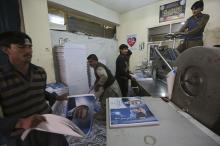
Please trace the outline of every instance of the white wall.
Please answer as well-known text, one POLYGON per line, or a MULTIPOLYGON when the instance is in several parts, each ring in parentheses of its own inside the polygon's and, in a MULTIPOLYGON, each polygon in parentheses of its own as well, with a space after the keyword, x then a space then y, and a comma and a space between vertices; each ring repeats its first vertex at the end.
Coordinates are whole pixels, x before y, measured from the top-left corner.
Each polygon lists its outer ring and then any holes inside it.
POLYGON ((215 44, 220 44, 220 14, 219 12, 220 0, 205 0, 205 12, 209 14, 210 15, 210 19, 206 27, 205 32, 204 39, 205 45, 210 46, 217 45, 215 44))
POLYGON ((25 32, 31 36, 33 44, 33 56, 32 63, 37 64, 35 65, 41 66, 46 70, 47 74, 47 81, 49 82, 53 82, 55 81, 55 77, 53 64, 52 51, 50 34, 49 30, 48 15, 47 0, 22 0, 22 9, 24 18, 25 32))
POLYGON ((115 13, 114 11, 97 4, 96 3, 89 0, 49 0, 49 1, 65 6, 73 9, 76 10, 80 11, 87 14, 92 15, 99 18, 110 21, 111 22, 118 24, 120 24, 119 19, 119 15, 116 11, 115 13))
MULTIPOLYGON (((186 14, 184 19, 177 19, 177 20, 160 23, 159 22, 159 6, 165 4, 172 2, 177 0, 162 0, 158 2, 138 9, 131 11, 121 15, 120 18, 120 25, 117 29, 117 38, 119 41, 119 45, 122 43, 126 43, 126 38, 128 34, 137 34, 138 39, 136 43, 139 44, 144 41, 146 43, 147 43, 148 37, 148 28, 178 22, 184 21, 189 17, 191 16, 191 5, 196 1, 194 0, 186 0, 186 14)), ((220 0, 204 0, 205 7, 203 13, 207 13, 211 16, 209 21, 206 27, 204 36, 205 44, 205 45, 209 45, 211 46, 215 44, 220 44, 219 42, 220 38, 220 13, 217 12, 219 8, 220 4, 220 0)), ((133 53, 131 57, 130 64, 131 70, 134 70, 135 66, 141 64, 142 60, 147 58, 147 51, 146 46, 144 50, 133 50, 133 53)))
POLYGON ((96 54, 99 59, 105 61, 106 65, 111 71, 114 75, 115 73, 115 63, 118 53, 117 45, 117 41, 113 39, 102 38, 98 37, 89 37, 85 35, 80 35, 68 32, 63 31, 59 31, 51 30, 51 37, 53 46, 60 44, 59 43, 59 39, 61 38, 66 39, 68 43, 77 44, 81 44, 86 46, 87 50, 86 58, 89 54, 96 54))

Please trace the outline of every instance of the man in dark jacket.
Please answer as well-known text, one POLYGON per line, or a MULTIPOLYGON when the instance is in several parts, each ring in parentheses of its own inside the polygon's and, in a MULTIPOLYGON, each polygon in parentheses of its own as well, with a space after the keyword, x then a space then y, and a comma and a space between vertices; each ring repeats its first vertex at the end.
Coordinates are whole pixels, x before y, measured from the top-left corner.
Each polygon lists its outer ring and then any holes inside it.
POLYGON ((129 70, 129 58, 131 54, 131 53, 132 52, 128 53, 128 46, 124 44, 122 44, 119 46, 120 54, 117 59, 116 62, 116 72, 115 76, 117 80, 121 90, 122 94, 123 97, 127 97, 128 91, 128 80, 130 79, 129 70))

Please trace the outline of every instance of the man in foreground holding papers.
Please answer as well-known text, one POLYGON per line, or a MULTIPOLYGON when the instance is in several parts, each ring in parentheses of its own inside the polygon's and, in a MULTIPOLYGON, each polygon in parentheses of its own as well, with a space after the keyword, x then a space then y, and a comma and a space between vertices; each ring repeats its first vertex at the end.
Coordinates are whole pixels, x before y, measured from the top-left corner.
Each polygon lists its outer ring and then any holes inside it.
POLYGON ((1 125, 0 131, 5 136, 4 130, 10 135, 7 138, 7 146, 40 146, 38 145, 46 146, 65 146, 69 145, 63 135, 33 130, 30 133, 24 141, 21 141, 21 133, 18 132, 16 128, 26 128, 38 125, 40 122, 45 121, 42 116, 38 116, 36 121, 34 114, 44 114, 51 113, 51 109, 46 100, 45 90, 46 86, 46 73, 44 69, 31 63, 32 53, 32 40, 27 34, 19 32, 5 32, 0 34, 0 46, 7 55, 9 60, 9 64, 0 66, 0 106, 2 107, 2 111, 5 118, 1 119, 1 125), (8 118, 11 118, 8 129, 2 126, 7 125, 8 118))
POLYGON ((109 97, 119 97, 121 96, 121 92, 117 81, 115 79, 110 70, 103 64, 99 62, 97 57, 95 54, 91 54, 87 57, 88 63, 89 65, 94 68, 94 71, 96 78, 94 85, 95 96, 98 98, 101 104, 101 112, 97 113, 95 116, 96 119, 101 120, 105 120, 106 116, 106 99, 109 97))

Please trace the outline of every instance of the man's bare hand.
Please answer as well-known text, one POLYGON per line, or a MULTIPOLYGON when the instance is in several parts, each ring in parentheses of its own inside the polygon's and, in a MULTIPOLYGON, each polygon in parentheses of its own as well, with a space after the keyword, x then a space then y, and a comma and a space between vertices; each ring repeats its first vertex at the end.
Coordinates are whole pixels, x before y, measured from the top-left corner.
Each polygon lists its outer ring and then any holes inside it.
POLYGON ((25 118, 19 120, 16 124, 16 128, 20 128, 24 129, 33 128, 40 124, 42 122, 46 122, 46 118, 44 116, 40 115, 35 115, 25 118))

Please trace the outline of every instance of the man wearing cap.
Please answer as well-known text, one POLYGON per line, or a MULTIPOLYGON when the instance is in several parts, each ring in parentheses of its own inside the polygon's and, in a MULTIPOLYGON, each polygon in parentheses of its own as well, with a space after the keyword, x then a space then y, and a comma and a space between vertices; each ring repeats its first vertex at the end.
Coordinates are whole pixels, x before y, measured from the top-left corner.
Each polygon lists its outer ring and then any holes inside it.
POLYGON ((180 30, 177 34, 181 34, 184 35, 184 42, 178 46, 177 50, 181 53, 187 49, 196 46, 203 46, 203 35, 204 29, 209 19, 209 15, 207 14, 203 14, 202 12, 204 8, 204 4, 202 0, 198 1, 196 1, 192 6, 191 8, 193 15, 189 18, 187 20, 180 30))
POLYGON ((21 32, 5 32, 0 34, 0 46, 7 55, 10 63, 0 66, 0 104, 4 117, 3 119, 0 119, 0 133, 4 133, 4 136, 8 136, 7 146, 40 146, 38 145, 47 146, 67 146, 68 144, 64 136, 62 135, 32 130, 23 142, 20 138, 21 132, 17 129, 26 129, 35 126, 41 122, 45 121, 45 118, 39 115, 42 114, 51 113, 51 107, 47 104, 45 95, 46 81, 46 73, 44 69, 31 63, 32 53, 32 41, 30 37, 26 34, 21 32))

